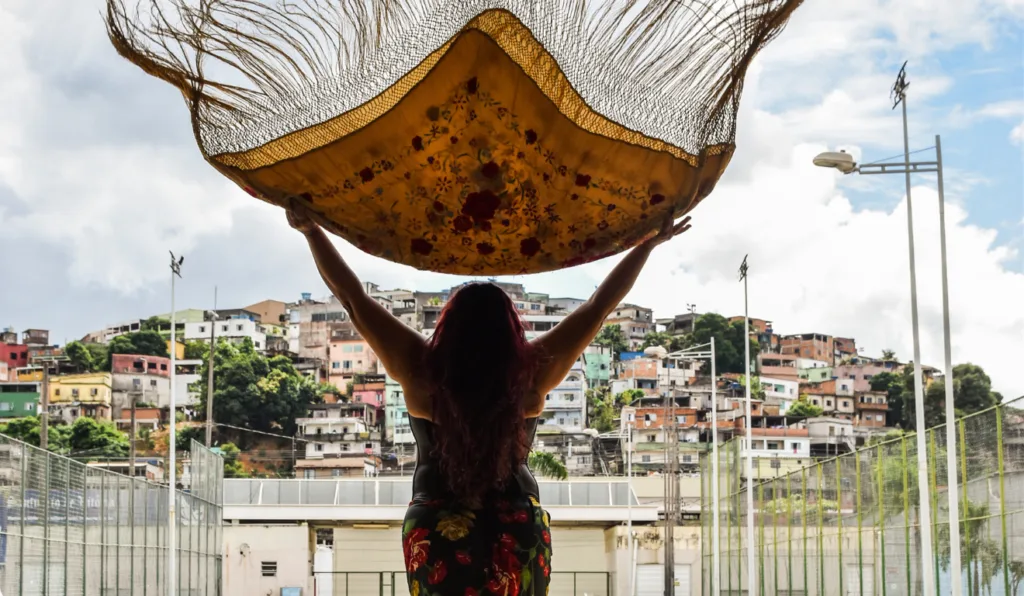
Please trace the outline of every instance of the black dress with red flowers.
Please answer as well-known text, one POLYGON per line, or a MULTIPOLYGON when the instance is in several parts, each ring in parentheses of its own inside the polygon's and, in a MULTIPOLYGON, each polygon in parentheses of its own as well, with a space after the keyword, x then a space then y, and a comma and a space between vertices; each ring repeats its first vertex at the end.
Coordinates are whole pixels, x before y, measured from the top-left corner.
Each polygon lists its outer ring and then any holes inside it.
MULTIPOLYGON (((403 548, 411 596, 473 596, 494 594, 504 596, 539 596, 547 594, 550 574, 551 546, 549 514, 540 507, 536 482, 524 461, 515 473, 514 479, 505 490, 488 495, 479 508, 469 508, 461 504, 444 489, 437 462, 431 458, 435 426, 430 421, 410 416, 410 423, 418 448, 417 466, 413 481, 413 499, 406 513, 403 529, 403 548)), ((527 420, 527 433, 531 442, 537 426, 537 418, 527 420)))

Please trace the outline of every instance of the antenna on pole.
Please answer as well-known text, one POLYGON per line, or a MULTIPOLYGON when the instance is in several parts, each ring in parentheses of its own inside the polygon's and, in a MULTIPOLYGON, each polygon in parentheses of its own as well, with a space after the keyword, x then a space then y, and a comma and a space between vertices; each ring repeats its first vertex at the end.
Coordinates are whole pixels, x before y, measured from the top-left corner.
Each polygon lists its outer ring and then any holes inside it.
POLYGON ((747 259, 749 255, 745 255, 743 260, 739 268, 739 281, 743 281, 747 276, 748 268, 747 259))
POLYGON ((893 100, 893 109, 899 106, 901 102, 905 99, 905 91, 909 86, 910 82, 906 80, 906 69, 907 61, 905 61, 901 67, 896 80, 891 90, 890 96, 893 100))

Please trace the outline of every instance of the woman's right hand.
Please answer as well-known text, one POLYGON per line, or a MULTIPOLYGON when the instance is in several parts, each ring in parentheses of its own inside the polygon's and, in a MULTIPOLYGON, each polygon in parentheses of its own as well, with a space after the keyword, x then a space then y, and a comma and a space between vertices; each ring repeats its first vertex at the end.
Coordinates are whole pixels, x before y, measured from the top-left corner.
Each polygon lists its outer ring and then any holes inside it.
POLYGON ((292 199, 289 203, 286 211, 288 223, 295 229, 306 235, 316 230, 318 226, 309 215, 307 208, 300 203, 296 199, 292 199))

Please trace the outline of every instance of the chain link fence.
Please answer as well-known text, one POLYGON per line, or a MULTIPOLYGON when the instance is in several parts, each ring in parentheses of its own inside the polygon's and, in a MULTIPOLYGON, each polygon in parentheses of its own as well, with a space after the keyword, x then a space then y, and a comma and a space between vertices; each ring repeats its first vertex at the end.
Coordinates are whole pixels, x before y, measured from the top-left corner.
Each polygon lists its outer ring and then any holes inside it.
MULTIPOLYGON (((71 595, 163 596, 167 586, 168 487, 92 467, 0 435, 0 591, 4 596, 71 595)), ((191 490, 176 492, 178 562, 177 567, 179 595, 219 596, 220 590, 223 463, 220 457, 194 441, 183 478, 191 490)))
MULTIPOLYGON (((712 565, 712 482, 719 482, 719 518, 720 588, 722 594, 816 596, 906 596, 922 594, 922 557, 931 557, 937 594, 951 594, 950 554, 945 425, 926 430, 928 477, 920 486, 917 464, 916 435, 881 436, 859 450, 781 473, 771 459, 755 459, 751 482, 746 481, 741 442, 738 438, 720 446, 718 479, 713 478, 711 455, 702 458, 702 595, 714 595, 712 565), (917 503, 921 489, 926 490, 932 509, 931 520, 920 520, 917 503), (922 553, 920 523, 931 523, 934 549, 922 553), (748 539, 755 543, 753 590, 747 575, 748 539), (754 512, 747 511, 747 490, 754 491, 754 512), (747 515, 754 515, 754 536, 747 536, 747 515)), ((956 455, 960 513, 962 593, 969 596, 1024 595, 1024 415, 1022 398, 956 421, 956 455)))

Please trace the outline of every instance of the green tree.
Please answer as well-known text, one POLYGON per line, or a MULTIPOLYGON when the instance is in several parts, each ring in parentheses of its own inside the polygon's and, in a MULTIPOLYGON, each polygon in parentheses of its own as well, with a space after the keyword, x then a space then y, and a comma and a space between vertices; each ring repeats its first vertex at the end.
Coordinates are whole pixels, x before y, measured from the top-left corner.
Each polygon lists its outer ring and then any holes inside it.
MULTIPOLYGON (((320 400, 317 383, 297 371, 287 356, 277 356, 269 359, 256 352, 249 339, 237 345, 224 341, 218 342, 214 356, 214 419, 219 422, 256 430, 292 435, 297 429, 295 419, 306 415, 309 406, 320 400)), ((197 387, 200 397, 198 411, 202 416, 206 411, 208 362, 204 362, 197 387)))
POLYGON ((618 361, 620 353, 628 351, 628 341, 619 325, 605 325, 595 338, 594 343, 601 346, 607 347, 611 350, 614 360, 618 361))
POLYGON ((906 394, 905 375, 891 372, 884 372, 874 376, 870 382, 872 391, 886 392, 888 408, 887 415, 887 426, 906 428, 904 403, 906 394))
POLYGON ((665 332, 654 331, 647 334, 644 339, 641 349, 645 349, 652 346, 659 346, 664 348, 667 350, 671 350, 673 336, 665 332))
MULTIPOLYGON (((754 399, 765 400, 766 394, 758 376, 751 375, 751 397, 754 399)), ((740 385, 745 388, 746 386, 746 375, 740 375, 739 380, 740 385)))
POLYGON ((244 468, 239 458, 240 450, 235 444, 229 442, 220 446, 221 453, 225 461, 224 466, 224 474, 225 478, 249 478, 249 474, 244 468))
POLYGON ((892 350, 882 350, 882 360, 886 362, 892 362, 896 360, 895 352, 892 350))
POLYGON ((146 330, 133 333, 125 334, 114 337, 108 344, 108 356, 104 369, 110 371, 112 367, 112 355, 117 354, 150 355, 164 357, 168 357, 167 345, 165 340, 158 332, 151 330, 146 330))
POLYGON ((645 396, 646 395, 643 390, 637 389, 627 389, 615 396, 615 402, 620 406, 628 406, 632 404, 632 402, 645 396))
POLYGON ((566 466, 557 456, 552 453, 534 450, 530 452, 528 459, 528 467, 535 473, 541 476, 560 480, 564 480, 568 478, 568 474, 566 466))
MULTIPOLYGON (((968 593, 973 596, 980 596, 983 587, 990 591, 993 578, 1001 571, 1004 554, 1000 544, 990 538, 989 523, 991 515, 989 505, 968 500, 964 511, 961 511, 960 536, 961 564, 971 565, 970 582, 968 593)), ((936 547, 939 553, 939 564, 942 571, 949 571, 951 544, 948 525, 939 525, 936 540, 936 547)), ((1017 562, 1010 562, 1009 567, 1015 577, 1010 581, 1014 588, 1010 593, 1017 594, 1016 587, 1024 576, 1017 573, 1024 572, 1024 564, 1017 562), (1015 564, 1019 568, 1014 571, 1015 564)))
POLYGON ((76 372, 81 373, 89 372, 93 371, 95 365, 92 358, 92 354, 86 346, 81 341, 71 341, 64 347, 64 354, 68 359, 68 364, 74 368, 76 372))
POLYGON ((793 404, 787 411, 785 415, 795 417, 815 417, 823 415, 823 409, 804 400, 800 400, 793 404))
POLYGON ((745 373, 744 352, 744 341, 748 341, 750 346, 750 353, 753 357, 760 350, 757 341, 749 338, 744 332, 744 325, 742 320, 730 322, 724 317, 715 313, 708 313, 699 317, 695 323, 692 341, 694 345, 708 344, 713 336, 715 340, 715 356, 716 372, 720 374, 729 372, 734 373, 745 373))
POLYGON ((209 343, 197 340, 194 340, 185 342, 184 353, 184 358, 192 360, 204 360, 208 358, 209 350, 208 344, 209 343))
POLYGON ((175 436, 176 442, 176 448, 178 452, 188 451, 191 449, 192 441, 195 440, 201 443, 205 443, 205 427, 201 425, 189 426, 177 428, 175 436))
POLYGON ((79 417, 71 427, 69 439, 70 455, 83 455, 109 457, 122 457, 128 455, 129 449, 129 441, 127 435, 116 428, 112 422, 99 422, 91 418, 79 417))
POLYGON ((170 329, 170 320, 162 317, 154 316, 144 320, 140 324, 140 331, 150 331, 159 332, 164 328, 170 329))
MULTIPOLYGON (((31 416, 11 420, 5 423, 0 423, 0 433, 20 441, 36 446, 40 446, 41 422, 38 416, 31 416)), ((57 453, 66 453, 69 447, 70 427, 62 424, 50 424, 48 428, 48 447, 50 451, 57 453)))
POLYGON ((617 411, 615 404, 615 400, 611 396, 609 387, 604 386, 593 389, 587 389, 585 393, 588 405, 588 416, 590 427, 602 433, 611 431, 615 429, 614 421, 617 411))

